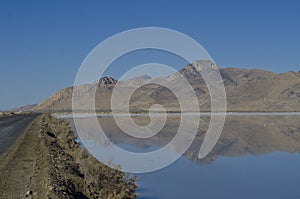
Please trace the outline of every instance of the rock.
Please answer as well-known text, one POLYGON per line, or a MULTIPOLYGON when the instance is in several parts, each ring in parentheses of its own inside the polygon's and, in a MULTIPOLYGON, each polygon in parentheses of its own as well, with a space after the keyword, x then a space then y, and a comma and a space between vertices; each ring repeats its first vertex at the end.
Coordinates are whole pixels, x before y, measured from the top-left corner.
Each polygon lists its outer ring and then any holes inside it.
POLYGON ((47 135, 53 138, 56 138, 56 135, 55 134, 51 132, 47 132, 47 135))
POLYGON ((27 191, 25 196, 28 197, 32 195, 33 194, 32 190, 29 190, 27 191))

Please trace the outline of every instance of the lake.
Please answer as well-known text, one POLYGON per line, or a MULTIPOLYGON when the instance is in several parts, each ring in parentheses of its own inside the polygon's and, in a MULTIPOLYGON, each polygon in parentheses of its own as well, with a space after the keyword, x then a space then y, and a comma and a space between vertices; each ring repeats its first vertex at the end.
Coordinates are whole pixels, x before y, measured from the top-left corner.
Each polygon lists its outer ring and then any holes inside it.
MULTIPOLYGON (((184 155, 168 166, 157 171, 147 173, 135 174, 138 178, 138 188, 136 192, 140 193, 139 199, 184 198, 206 198, 215 199, 224 198, 228 199, 237 198, 270 198, 274 199, 291 198, 300 198, 300 119, 299 115, 278 113, 274 115, 258 114, 249 115, 245 114, 227 116, 221 137, 211 152, 203 159, 198 159, 198 153, 209 123, 209 116, 200 117, 200 125, 196 137, 184 155)), ((169 143, 175 135, 181 118, 176 114, 168 117, 164 127, 158 134, 148 139, 135 138, 123 132, 116 124, 113 118, 109 116, 99 116, 98 121, 106 135, 113 143, 124 150, 139 153, 145 153, 155 151, 169 143)), ((102 142, 102 138, 97 135, 97 128, 89 117, 82 117, 78 120, 82 127, 76 130, 87 134, 84 138, 85 146, 109 161, 122 165, 129 161, 124 158, 115 158, 109 154, 109 145, 102 142)), ((149 118, 144 115, 134 115, 133 119, 137 124, 142 125, 149 123, 149 118)), ((176 154, 176 150, 171 150, 165 154, 166 158, 176 154)), ((74 130, 74 123, 71 124, 74 130)))

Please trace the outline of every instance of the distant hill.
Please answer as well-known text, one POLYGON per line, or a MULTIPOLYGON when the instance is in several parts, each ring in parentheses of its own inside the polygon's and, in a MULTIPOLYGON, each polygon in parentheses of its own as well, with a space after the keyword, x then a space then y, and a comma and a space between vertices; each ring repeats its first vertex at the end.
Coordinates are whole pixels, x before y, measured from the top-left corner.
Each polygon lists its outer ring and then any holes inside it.
POLYGON ((21 112, 30 111, 38 104, 31 104, 33 105, 28 105, 24 106, 11 109, 10 109, 6 111, 12 112, 16 112, 23 111, 21 112))
MULTIPOLYGON (((205 111, 210 111, 210 96, 206 85, 201 75, 207 75, 203 68, 208 67, 212 70, 219 70, 226 90, 227 100, 227 111, 300 111, 300 73, 294 72, 290 72, 278 74, 272 72, 259 69, 225 68, 219 68, 211 62, 206 60, 202 60, 186 66, 179 71, 190 83, 194 89, 200 105, 200 110, 205 111)), ((153 84, 149 83, 136 90, 130 101, 130 106, 132 110, 147 110, 152 104, 163 104, 168 111, 178 111, 180 110, 178 101, 172 92, 166 88, 157 84, 153 84)), ((82 99, 81 110, 86 110, 85 102, 90 99, 92 93, 96 92, 96 109, 100 111, 109 111, 111 102, 110 100, 113 89, 118 81, 110 77, 104 77, 97 82, 80 86, 80 96, 82 99)), ((36 106, 33 110, 62 111, 70 111, 72 106, 72 95, 73 87, 67 87, 55 93, 36 106)), ((152 79, 147 76, 142 76, 121 82, 124 88, 123 92, 127 91, 128 87, 141 82, 146 82, 152 79)), ((177 73, 164 77, 156 78, 160 82, 171 82, 176 84, 177 73)))

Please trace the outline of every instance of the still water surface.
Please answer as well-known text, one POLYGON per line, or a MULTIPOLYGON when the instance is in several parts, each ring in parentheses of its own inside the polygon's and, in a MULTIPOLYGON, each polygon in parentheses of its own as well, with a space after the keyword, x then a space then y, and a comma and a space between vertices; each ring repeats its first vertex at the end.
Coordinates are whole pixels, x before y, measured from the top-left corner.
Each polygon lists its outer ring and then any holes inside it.
MULTIPOLYGON (((300 117, 297 115, 277 115, 232 115, 227 117, 221 137, 211 153, 206 158, 199 160, 197 156, 209 122, 209 118, 201 118, 199 130, 194 142, 186 153, 179 159, 169 166, 158 171, 144 174, 137 174, 139 199, 163 199, 200 198, 218 199, 223 198, 227 199, 238 198, 268 198, 277 199, 288 198, 300 199, 300 117)), ((115 123, 112 117, 98 117, 99 123, 111 141, 120 147, 126 150, 140 153, 154 151, 163 146, 170 141, 176 132, 180 118, 174 115, 169 118, 165 126, 159 134, 150 139, 139 139, 129 136, 120 130, 115 123)), ((107 146, 99 141, 95 142, 95 134, 92 134, 91 139, 86 138, 85 143, 88 148, 96 148, 102 155, 105 151, 107 146)), ((76 130, 84 131, 88 134, 97 131, 97 129, 88 117, 84 117, 79 120, 84 124, 86 128, 76 130)), ((149 118, 137 115, 134 119, 137 124, 144 124, 148 122, 149 118)), ((114 160, 122 166, 122 161, 114 160)), ((175 151, 169 151, 171 155, 175 151)))

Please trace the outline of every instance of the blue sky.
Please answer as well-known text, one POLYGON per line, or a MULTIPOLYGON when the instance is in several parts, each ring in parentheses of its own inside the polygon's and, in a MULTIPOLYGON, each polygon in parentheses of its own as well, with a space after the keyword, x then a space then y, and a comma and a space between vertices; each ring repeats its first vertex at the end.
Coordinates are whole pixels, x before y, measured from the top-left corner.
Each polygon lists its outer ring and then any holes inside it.
MULTIPOLYGON (((95 46, 105 39, 119 32, 138 27, 155 26, 173 29, 186 34, 202 44, 219 66, 224 67, 262 68, 276 72, 283 72, 291 70, 300 71, 300 11, 300 1, 293 0, 285 1, 234 1, 230 0, 224 1, 160 1, 156 0, 108 1, 73 1, 69 0, 51 1, 4 1, 0 1, 0 64, 1 68, 0 87, 1 96, 0 101, 0 110, 32 103, 37 103, 59 89, 73 84, 76 73, 82 61, 95 46)), ((120 73, 127 70, 130 61, 120 64, 116 67, 109 70, 109 74, 114 77, 119 77, 120 73)), ((177 69, 183 67, 180 62, 172 61, 173 67, 177 69)))

